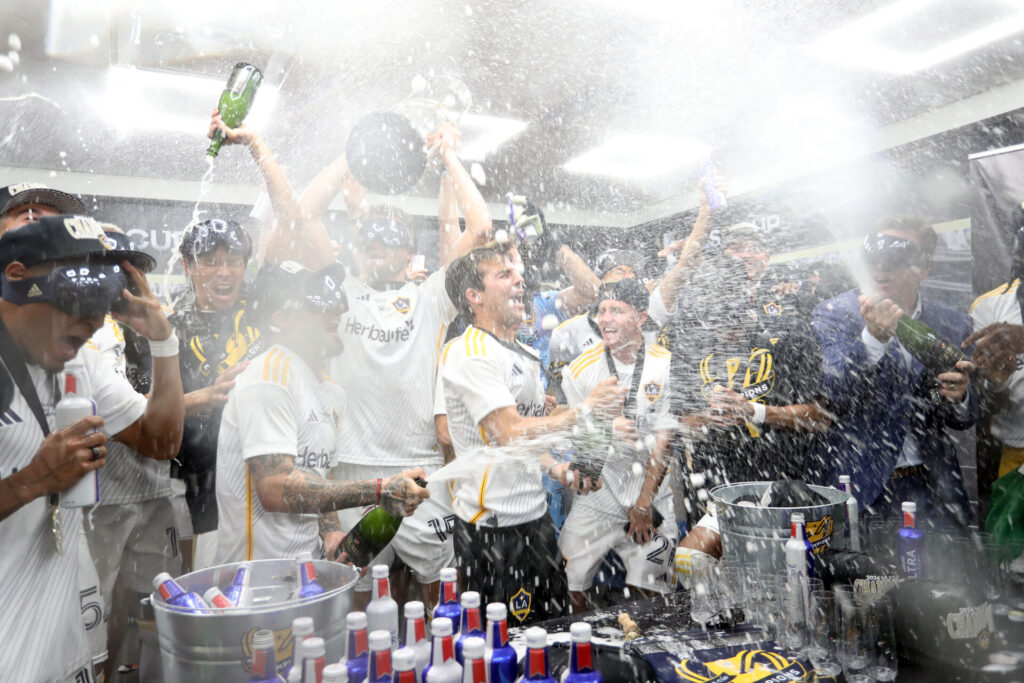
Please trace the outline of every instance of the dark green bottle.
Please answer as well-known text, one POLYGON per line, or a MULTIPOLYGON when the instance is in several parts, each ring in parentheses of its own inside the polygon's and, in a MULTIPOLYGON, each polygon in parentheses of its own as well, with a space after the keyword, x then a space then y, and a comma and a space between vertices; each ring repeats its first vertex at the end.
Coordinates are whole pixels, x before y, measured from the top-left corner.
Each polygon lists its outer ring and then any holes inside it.
MULTIPOLYGON (((218 111, 225 124, 230 128, 235 128, 241 124, 250 111, 258 89, 263 79, 263 74, 256 66, 241 62, 236 64, 230 76, 218 102, 218 111)), ((208 155, 216 158, 222 143, 222 134, 217 130, 207 151, 208 155)))
MULTIPOLYGON (((364 515, 352 529, 348 531, 336 550, 334 559, 339 558, 342 552, 346 553, 349 561, 359 567, 366 567, 391 541, 397 532, 402 521, 401 517, 394 516, 383 507, 378 505, 364 515)), ((417 477, 415 481, 420 487, 426 487, 427 482, 417 477)))
POLYGON ((896 332, 896 336, 905 349, 935 375, 956 370, 956 363, 966 358, 958 347, 942 337, 930 327, 908 315, 904 315, 899 321, 896 332))

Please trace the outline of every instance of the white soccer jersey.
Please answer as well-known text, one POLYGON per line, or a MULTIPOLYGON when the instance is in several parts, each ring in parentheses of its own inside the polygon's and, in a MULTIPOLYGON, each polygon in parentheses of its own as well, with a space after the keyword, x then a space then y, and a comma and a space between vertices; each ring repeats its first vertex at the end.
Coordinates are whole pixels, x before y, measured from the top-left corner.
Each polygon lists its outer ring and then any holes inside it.
MULTIPOLYGON (((110 442, 108 446, 107 462, 100 475, 100 505, 117 505, 145 501, 169 496, 171 492, 170 483, 170 462, 143 457, 131 448, 118 442, 110 442)), ((119 375, 126 377, 125 340, 122 328, 108 315, 103 326, 87 343, 88 348, 96 350, 105 357, 119 375)))
MULTIPOLYGON (((48 681, 63 680, 90 663, 79 593, 79 552, 76 544, 82 521, 81 508, 62 508, 59 514, 63 540, 63 554, 57 554, 50 528, 50 510, 46 498, 37 498, 0 522, 0 590, 4 603, 0 616, 0 680, 48 681)), ((86 379, 98 413, 105 421, 103 430, 108 436, 124 430, 143 415, 146 402, 95 350, 82 348, 77 359, 84 365, 86 379)), ((28 404, 18 390, 0 418, 0 476, 6 477, 30 464, 43 439, 42 432, 28 404)), ((56 400, 52 378, 41 368, 28 366, 29 372, 50 426, 54 428, 54 407, 56 400)), ((58 377, 58 386, 62 386, 63 377, 58 377)))
POLYGON ((520 445, 498 448, 491 444, 481 422, 487 415, 501 408, 512 406, 524 417, 541 417, 545 415, 545 403, 539 358, 534 350, 518 342, 508 344, 471 325, 463 335, 451 341, 444 349, 443 377, 450 431, 457 462, 473 458, 472 476, 460 480, 454 491, 453 509, 466 522, 488 526, 506 527, 533 521, 546 513, 546 500, 537 453, 520 445))
POLYGON ((350 401, 341 426, 339 462, 414 466, 443 464, 443 456, 437 447, 433 416, 433 390, 437 361, 447 326, 455 317, 456 311, 445 291, 444 280, 446 270, 441 268, 420 285, 409 283, 397 290, 379 292, 351 277, 346 279, 344 285, 350 308, 343 316, 339 328, 346 351, 331 361, 331 378, 346 389, 350 401))
MULTIPOLYGON (((652 343, 646 343, 644 363, 634 401, 637 434, 642 437, 659 430, 670 430, 676 425, 670 414, 670 392, 669 373, 671 353, 663 347, 652 343)), ((627 509, 635 503, 642 487, 649 455, 645 452, 637 452, 634 446, 622 444, 605 463, 602 473, 603 482, 618 503, 627 509), (638 463, 642 466, 634 472, 633 464, 638 463)), ((606 345, 602 342, 570 364, 563 374, 563 389, 570 406, 574 406, 585 400, 600 381, 611 375, 606 358, 606 345)), ((620 384, 631 387, 633 367, 617 369, 620 384)))
MULTIPOLYGON (((1018 355, 1016 361, 1016 370, 1000 388, 1008 392, 1010 405, 1018 409, 1003 409, 992 417, 991 430, 994 436, 1003 444, 1017 448, 1024 448, 1024 415, 1020 409, 1024 404, 1024 355, 1018 355)), ((970 311, 976 331, 996 322, 1002 322, 1017 325, 1022 325, 1020 305, 1017 296, 1019 280, 1015 280, 1008 285, 1003 285, 979 297, 972 305, 970 311)))
POLYGON ((274 345, 255 359, 238 377, 223 414, 218 443, 217 472, 217 497, 219 513, 217 564, 251 560, 294 557, 303 552, 317 552, 320 545, 318 515, 268 512, 263 508, 250 477, 246 461, 257 456, 279 454, 293 456, 295 468, 312 471, 327 479, 335 460, 344 393, 338 385, 326 378, 318 379, 302 359, 281 345, 274 345))

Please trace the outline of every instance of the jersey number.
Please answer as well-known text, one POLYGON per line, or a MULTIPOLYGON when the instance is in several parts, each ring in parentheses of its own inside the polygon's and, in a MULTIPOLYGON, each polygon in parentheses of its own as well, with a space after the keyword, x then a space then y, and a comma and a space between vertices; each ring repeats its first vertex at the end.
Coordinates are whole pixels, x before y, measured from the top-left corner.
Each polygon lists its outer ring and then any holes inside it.
POLYGON ((668 549, 670 544, 666 537, 659 533, 655 533, 650 542, 657 542, 658 546, 655 550, 647 554, 646 558, 649 562, 660 565, 665 565, 665 559, 664 555, 668 549))
POLYGON ((86 630, 91 630, 102 623, 103 615, 103 609, 100 602, 87 600, 94 594, 98 595, 98 588, 94 586, 80 591, 80 599, 81 611, 84 618, 86 630))

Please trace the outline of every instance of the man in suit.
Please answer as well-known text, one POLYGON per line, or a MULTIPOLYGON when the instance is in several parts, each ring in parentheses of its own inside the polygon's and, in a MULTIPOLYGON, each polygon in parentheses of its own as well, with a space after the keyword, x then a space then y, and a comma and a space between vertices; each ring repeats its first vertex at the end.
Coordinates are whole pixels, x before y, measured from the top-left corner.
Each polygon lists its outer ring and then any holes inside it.
POLYGON ((850 473, 858 502, 889 518, 899 515, 901 501, 916 501, 922 524, 946 528, 966 525, 968 518, 968 505, 951 430, 966 429, 974 424, 978 405, 968 377, 973 365, 966 361, 957 362, 956 371, 934 375, 906 350, 895 335, 898 322, 906 312, 957 346, 973 331, 969 316, 919 296, 920 283, 927 277, 937 237, 932 227, 917 217, 889 217, 865 238, 862 254, 868 273, 863 290, 851 290, 816 306, 812 324, 822 347, 825 364, 824 389, 837 419, 827 439, 823 456, 836 475, 850 473))

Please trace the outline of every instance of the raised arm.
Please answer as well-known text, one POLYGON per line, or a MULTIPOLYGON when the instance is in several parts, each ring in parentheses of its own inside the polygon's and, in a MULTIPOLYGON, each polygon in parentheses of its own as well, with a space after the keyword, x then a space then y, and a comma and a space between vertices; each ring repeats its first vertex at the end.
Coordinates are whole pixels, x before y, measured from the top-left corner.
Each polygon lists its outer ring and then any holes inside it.
POLYGON ((706 239, 710 222, 711 212, 704 192, 700 192, 701 202, 697 217, 691 232, 681 244, 677 242, 658 253, 660 257, 678 248, 680 252, 678 260, 659 285, 663 302, 666 309, 671 312, 675 310, 680 292, 685 284, 688 275, 691 271, 706 239))
POLYGON ((557 305, 569 316, 576 315, 586 309, 595 302, 600 286, 600 280, 592 270, 571 248, 563 244, 558 250, 556 256, 559 266, 569 279, 571 286, 560 291, 557 298, 557 305))
POLYGON ((442 175, 439 193, 439 207, 438 211, 439 225, 439 260, 442 265, 448 265, 452 260, 452 253, 461 236, 461 230, 459 219, 458 206, 455 193, 454 182, 450 174, 446 173, 442 175))
POLYGON ((444 265, 477 247, 486 244, 492 237, 492 223, 486 203, 474 182, 458 158, 456 151, 459 134, 456 128, 450 124, 445 124, 427 138, 428 146, 437 146, 437 152, 444 164, 450 179, 456 203, 466 222, 466 229, 450 249, 449 261, 441 260, 444 265))

